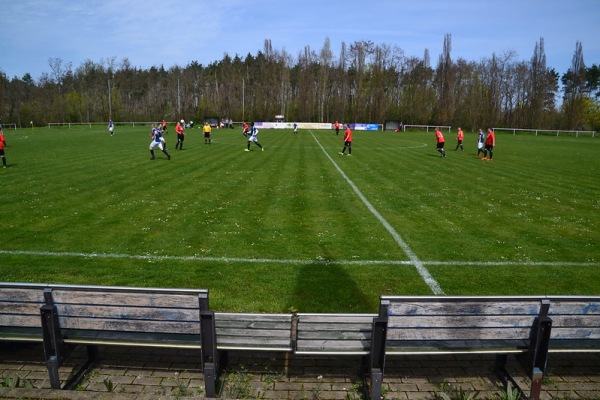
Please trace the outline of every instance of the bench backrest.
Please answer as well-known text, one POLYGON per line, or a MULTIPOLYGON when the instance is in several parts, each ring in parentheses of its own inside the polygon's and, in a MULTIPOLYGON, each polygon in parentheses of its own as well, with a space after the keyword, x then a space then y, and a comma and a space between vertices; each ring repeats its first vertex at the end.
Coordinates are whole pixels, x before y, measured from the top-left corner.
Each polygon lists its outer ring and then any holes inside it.
POLYGON ((552 320, 552 327, 550 341, 549 351, 600 351, 600 296, 593 296, 589 297, 579 296, 547 296, 550 303, 549 316, 552 320))
POLYGON ((217 312, 215 315, 215 322, 217 342, 217 348, 220 350, 250 350, 273 351, 292 351, 292 314, 260 314, 238 313, 221 313, 217 312))
POLYGON ((376 314, 301 314, 297 314, 297 331, 296 354, 334 354, 365 355, 370 352, 371 345, 372 323, 376 314))
POLYGON ((200 310, 208 307, 208 290, 169 289, 58 285, 47 288, 44 294, 47 305, 56 307, 56 312, 61 330, 66 333, 66 339, 75 340, 79 338, 92 337, 96 334, 104 331, 140 334, 154 334, 191 335, 200 337, 200 310))
POLYGON ((431 352, 456 351, 463 349, 474 352, 478 347, 483 350, 491 348, 526 349, 535 322, 540 313, 543 297, 454 297, 450 296, 430 297, 398 296, 382 296, 380 316, 387 317, 387 351, 407 353, 413 350, 419 352, 430 347, 431 352))
POLYGON ((0 283, 0 339, 4 340, 33 341, 42 341, 42 334, 40 308, 44 303, 43 289, 47 286, 42 284, 0 283))

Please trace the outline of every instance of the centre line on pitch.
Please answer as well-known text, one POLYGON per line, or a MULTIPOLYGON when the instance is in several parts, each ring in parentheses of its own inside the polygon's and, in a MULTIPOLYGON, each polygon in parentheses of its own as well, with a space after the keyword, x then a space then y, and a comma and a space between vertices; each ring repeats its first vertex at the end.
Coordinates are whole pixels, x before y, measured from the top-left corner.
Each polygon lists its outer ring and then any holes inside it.
POLYGON ((345 173, 328 153, 311 130, 309 130, 312 136, 323 152, 342 176, 365 205, 370 212, 374 215, 391 235, 402 250, 410 260, 417 270, 419 274, 430 288, 435 295, 443 295, 445 294, 436 280, 432 276, 428 270, 410 248, 398 233, 388 222, 375 208, 362 193, 359 189, 345 173))

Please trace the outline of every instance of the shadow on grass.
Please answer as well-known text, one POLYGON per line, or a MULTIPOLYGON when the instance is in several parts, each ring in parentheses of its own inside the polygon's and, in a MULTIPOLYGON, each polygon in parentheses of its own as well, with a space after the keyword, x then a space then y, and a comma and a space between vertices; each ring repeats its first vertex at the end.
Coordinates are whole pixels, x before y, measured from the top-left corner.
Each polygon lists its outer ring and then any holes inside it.
POLYGON ((351 267, 334 264, 325 264, 315 263, 301 266, 294 290, 290 295, 290 303, 299 312, 329 313, 350 312, 364 312, 364 310, 371 310, 376 313, 378 298, 369 298, 361 291, 360 282, 356 282, 348 272, 351 267))

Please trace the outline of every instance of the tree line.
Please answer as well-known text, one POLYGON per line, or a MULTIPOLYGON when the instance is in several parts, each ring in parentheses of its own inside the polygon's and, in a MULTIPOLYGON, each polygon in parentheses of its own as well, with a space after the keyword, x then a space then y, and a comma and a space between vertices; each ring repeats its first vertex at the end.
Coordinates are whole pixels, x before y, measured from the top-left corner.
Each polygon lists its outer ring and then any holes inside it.
POLYGON ((36 81, 28 74, 10 79, 0 70, 0 121, 15 123, 19 126, 42 125, 50 122, 83 123, 113 120, 117 121, 202 120, 205 116, 228 118, 237 121, 272 121, 275 115, 282 114, 288 121, 329 122, 333 121, 379 123, 390 119, 412 124, 461 126, 473 130, 483 126, 522 128, 580 130, 597 130, 600 126, 600 69, 598 65, 585 66, 582 43, 576 42, 571 67, 561 75, 547 65, 543 37, 536 43, 530 60, 517 60, 514 50, 475 61, 451 57, 452 39, 449 33, 444 37, 443 50, 434 66, 426 48, 422 57, 406 56, 399 46, 365 40, 342 45, 336 56, 327 37, 319 51, 306 46, 295 57, 284 50, 273 49, 270 39, 266 39, 262 51, 242 57, 225 53, 222 59, 206 65, 193 61, 186 66, 135 68, 128 59, 111 58, 97 62, 87 60, 77 67, 59 58, 49 58, 49 70, 36 81))

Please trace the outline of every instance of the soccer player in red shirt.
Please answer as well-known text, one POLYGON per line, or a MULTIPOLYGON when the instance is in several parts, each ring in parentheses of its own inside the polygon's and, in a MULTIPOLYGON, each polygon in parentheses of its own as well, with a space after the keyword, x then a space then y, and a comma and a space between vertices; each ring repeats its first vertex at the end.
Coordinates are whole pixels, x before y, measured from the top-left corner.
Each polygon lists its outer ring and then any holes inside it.
POLYGON ((175 130, 177 134, 178 141, 176 145, 176 149, 182 150, 183 148, 183 144, 185 137, 185 132, 181 122, 177 122, 175 129, 175 130))
POLYGON ((441 156, 445 158, 446 154, 444 148, 445 141, 442 132, 438 129, 440 128, 436 128, 436 138, 437 144, 436 149, 439 153, 440 151, 441 156))
POLYGON ((461 151, 464 151, 463 144, 464 134, 461 128, 459 127, 458 126, 457 139, 457 145, 455 149, 455 151, 458 150, 459 146, 461 149, 461 151))
POLYGON ((4 139, 2 127, 0 125, 0 157, 2 158, 3 168, 6 168, 7 166, 6 158, 5 157, 5 153, 4 149, 7 147, 6 144, 5 137, 4 139))
POLYGON ((335 120, 334 127, 336 134, 337 135, 339 134, 340 126, 339 122, 335 120))
POLYGON ((351 148, 352 140, 352 132, 350 128, 350 124, 346 124, 346 128, 344 136, 344 146, 342 150, 339 154, 343 156, 346 149, 347 147, 348 149, 348 156, 351 156, 351 152, 352 152, 351 148))
POLYGON ((483 156, 482 160, 487 160, 491 161, 493 158, 493 150, 495 146, 495 134, 491 128, 488 128, 488 134, 485 141, 484 154, 484 158, 483 156), (487 156, 488 151, 489 153, 489 159, 487 156))

